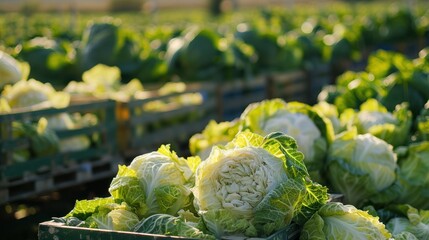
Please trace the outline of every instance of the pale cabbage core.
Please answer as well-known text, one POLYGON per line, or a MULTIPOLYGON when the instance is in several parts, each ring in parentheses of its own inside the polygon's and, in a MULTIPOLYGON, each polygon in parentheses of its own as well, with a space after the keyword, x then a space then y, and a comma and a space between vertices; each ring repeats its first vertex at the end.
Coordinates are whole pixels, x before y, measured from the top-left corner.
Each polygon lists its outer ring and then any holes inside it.
POLYGON ((313 159, 314 157, 313 145, 316 140, 321 137, 320 131, 311 119, 307 115, 300 113, 293 113, 281 111, 274 116, 266 120, 264 126, 261 127, 265 133, 279 132, 284 133, 293 137, 297 142, 298 146, 298 150, 302 152, 307 159, 313 159))
POLYGON ((205 165, 197 178, 195 192, 196 199, 200 202, 201 210, 207 210, 219 208, 219 207, 244 214, 250 212, 257 206, 267 193, 274 189, 282 180, 287 178, 284 170, 283 161, 275 157, 262 148, 248 147, 235 149, 225 150, 215 149, 206 161, 203 162, 205 165), (204 195, 200 195, 198 189, 211 187, 211 191, 204 191, 204 195))

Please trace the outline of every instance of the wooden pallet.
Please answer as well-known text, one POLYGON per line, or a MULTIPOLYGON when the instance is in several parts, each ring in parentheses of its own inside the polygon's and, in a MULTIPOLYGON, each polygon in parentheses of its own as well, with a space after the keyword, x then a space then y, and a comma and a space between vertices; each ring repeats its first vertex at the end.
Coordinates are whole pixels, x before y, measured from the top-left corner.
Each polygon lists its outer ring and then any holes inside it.
POLYGON ((0 114, 0 203, 26 198, 38 193, 56 189, 89 180, 92 176, 96 178, 104 175, 91 174, 102 165, 112 156, 116 156, 116 141, 115 102, 111 100, 77 101, 65 108, 30 109, 25 111, 17 111, 6 114, 0 114), (90 140, 90 144, 87 148, 79 150, 59 151, 38 155, 33 151, 38 146, 32 146, 31 136, 17 136, 13 134, 13 124, 21 122, 33 124, 43 117, 47 118, 61 114, 77 114, 91 114, 98 119, 95 124, 83 126, 73 129, 55 130, 55 134, 60 141, 78 136, 83 136, 90 140), (30 153, 29 158, 21 162, 14 161, 13 154, 18 151, 25 151, 30 153), (91 175, 82 175, 86 171, 81 171, 83 166, 89 166, 91 175), (69 175, 70 179, 63 183, 59 180, 69 175))
POLYGON ((46 192, 50 192, 72 186, 76 186, 88 182, 100 179, 114 176, 117 172, 118 164, 123 164, 122 158, 118 156, 114 156, 110 157, 103 157, 103 158, 90 161, 86 161, 78 164, 73 164, 66 166, 57 167, 54 171, 42 172, 34 172, 12 180, 0 182, 0 204, 39 195, 46 192))

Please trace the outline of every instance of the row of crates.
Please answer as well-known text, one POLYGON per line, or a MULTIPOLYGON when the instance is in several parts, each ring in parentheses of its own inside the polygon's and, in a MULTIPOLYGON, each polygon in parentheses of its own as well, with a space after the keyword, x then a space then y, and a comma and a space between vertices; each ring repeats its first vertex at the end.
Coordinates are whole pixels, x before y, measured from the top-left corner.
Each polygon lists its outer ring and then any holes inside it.
POLYGON ((161 144, 171 144, 173 150, 185 157, 188 153, 188 140, 194 134, 202 131, 210 120, 222 121, 231 120, 239 116, 250 103, 272 98, 281 98, 287 101, 300 101, 309 103, 315 100, 315 93, 319 92, 322 86, 330 82, 329 68, 322 67, 315 72, 296 71, 284 73, 273 73, 248 79, 239 79, 222 83, 203 83, 189 84, 184 92, 160 96, 154 92, 141 97, 137 96, 129 101, 116 101, 108 99, 73 99, 68 107, 58 109, 54 108, 15 112, 0 115, 0 204, 23 199, 67 187, 116 175, 118 164, 126 164, 134 157, 144 153, 156 150, 161 144), (37 151, 41 143, 35 146, 32 134, 17 135, 14 128, 16 123, 36 123, 41 117, 48 118, 58 116, 62 114, 79 114, 81 115, 90 114, 96 117, 95 123, 71 129, 55 130, 55 134, 61 143, 72 145, 76 142, 66 140, 84 138, 89 140, 88 148, 72 151, 43 152, 37 151), (156 101, 168 102, 172 99, 195 93, 202 95, 202 100, 198 105, 176 105, 173 99, 169 106, 161 111, 144 107, 156 101), (24 161, 16 161, 13 155, 25 151, 29 157, 24 161))

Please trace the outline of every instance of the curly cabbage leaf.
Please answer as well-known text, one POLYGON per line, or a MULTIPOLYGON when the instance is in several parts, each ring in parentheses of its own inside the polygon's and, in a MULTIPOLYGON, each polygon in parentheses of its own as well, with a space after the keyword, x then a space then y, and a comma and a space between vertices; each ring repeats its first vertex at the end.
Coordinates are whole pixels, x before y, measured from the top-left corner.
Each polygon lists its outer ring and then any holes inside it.
POLYGON ((330 202, 320 208, 304 225, 301 233, 300 240, 315 239, 345 239, 349 240, 358 239, 378 239, 383 240, 388 239, 392 236, 386 229, 385 225, 379 221, 378 217, 371 216, 368 212, 360 210, 351 205, 344 205, 338 202, 330 202))
POLYGON ((353 129, 344 132, 337 137, 331 145, 329 149, 327 165, 327 175, 334 191, 344 194, 345 202, 358 206, 362 205, 366 201, 380 192, 389 188, 395 182, 397 166, 397 159, 392 146, 380 139, 369 134, 359 135, 354 127, 353 129))
POLYGON ((195 198, 195 206, 209 231, 217 237, 228 236, 267 236, 292 222, 293 218, 309 218, 308 212, 313 213, 328 200, 326 188, 310 181, 308 173, 303 161, 303 154, 297 151, 297 145, 294 139, 281 133, 273 133, 265 137, 246 131, 237 134, 235 138, 224 147, 215 146, 210 155, 197 169, 195 186, 192 190, 195 198))

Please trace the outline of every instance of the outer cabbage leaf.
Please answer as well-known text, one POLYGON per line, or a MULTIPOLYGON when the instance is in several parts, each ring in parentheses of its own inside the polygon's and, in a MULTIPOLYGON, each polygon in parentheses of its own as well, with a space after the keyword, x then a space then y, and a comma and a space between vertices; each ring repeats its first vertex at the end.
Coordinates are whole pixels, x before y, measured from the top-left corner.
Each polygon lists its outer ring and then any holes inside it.
POLYGON ((388 239, 392 236, 386 229, 383 223, 381 223, 377 217, 372 216, 366 212, 358 209, 351 205, 344 205, 338 202, 332 202, 325 205, 306 222, 301 233, 300 240, 313 239, 345 239, 349 240, 358 239, 388 239))
POLYGON ((206 234, 195 226, 197 226, 197 222, 189 222, 184 219, 166 214, 155 214, 143 220, 134 228, 134 232, 157 234, 168 235, 184 237, 190 238, 207 239, 215 239, 212 235, 206 234))
POLYGON ((97 212, 99 207, 107 204, 111 204, 114 203, 114 199, 112 197, 109 197, 105 198, 97 198, 90 200, 84 200, 76 201, 74 208, 64 217, 76 217, 82 220, 86 219, 96 212, 97 212))
POLYGON ((98 211, 89 217, 86 221, 89 226, 94 227, 101 229, 105 229, 123 231, 129 231, 133 230, 135 226, 139 223, 139 219, 137 215, 132 211, 134 210, 125 203, 120 204, 114 203, 111 204, 107 204, 99 206, 98 211))
POLYGON ((145 191, 141 185, 136 173, 133 169, 120 165, 118 171, 117 175, 112 181, 109 188, 109 192, 113 198, 120 201, 124 201, 128 204, 136 209, 135 211, 138 216, 142 217, 146 215, 148 209, 145 203, 145 191))
POLYGON ((329 180, 333 190, 340 193, 344 194, 345 202, 357 206, 361 205, 372 197, 393 185, 396 177, 395 172, 397 168, 396 160, 396 156, 393 151, 393 147, 382 140, 369 134, 358 135, 357 130, 354 128, 339 135, 329 148, 327 168, 329 180))

